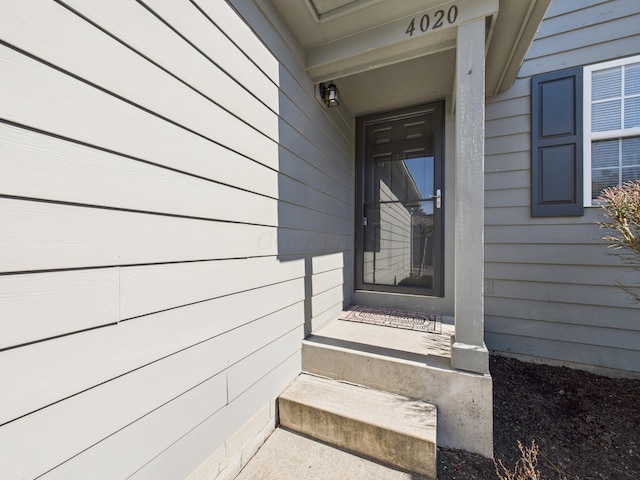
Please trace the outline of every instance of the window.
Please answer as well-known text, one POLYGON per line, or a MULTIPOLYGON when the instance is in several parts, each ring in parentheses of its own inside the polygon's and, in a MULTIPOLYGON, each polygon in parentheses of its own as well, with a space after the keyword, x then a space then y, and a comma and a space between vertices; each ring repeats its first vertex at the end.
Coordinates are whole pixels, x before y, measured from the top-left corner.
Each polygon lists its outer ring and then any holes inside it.
POLYGON ((584 72, 584 198, 585 206, 594 204, 603 188, 618 185, 631 180, 640 179, 640 56, 632 57, 585 67, 584 72))

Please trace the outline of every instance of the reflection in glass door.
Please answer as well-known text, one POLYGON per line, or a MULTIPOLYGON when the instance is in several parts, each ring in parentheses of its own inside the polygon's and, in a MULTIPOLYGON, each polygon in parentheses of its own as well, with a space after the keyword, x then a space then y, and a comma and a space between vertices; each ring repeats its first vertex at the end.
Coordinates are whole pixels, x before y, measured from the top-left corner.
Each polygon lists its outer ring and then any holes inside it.
POLYGON ((362 222, 357 231, 358 246, 357 277, 357 288, 434 295, 442 295, 442 120, 441 103, 419 107, 387 116, 376 116, 359 120, 360 152, 359 176, 361 180, 358 193, 359 205, 358 217, 362 222))

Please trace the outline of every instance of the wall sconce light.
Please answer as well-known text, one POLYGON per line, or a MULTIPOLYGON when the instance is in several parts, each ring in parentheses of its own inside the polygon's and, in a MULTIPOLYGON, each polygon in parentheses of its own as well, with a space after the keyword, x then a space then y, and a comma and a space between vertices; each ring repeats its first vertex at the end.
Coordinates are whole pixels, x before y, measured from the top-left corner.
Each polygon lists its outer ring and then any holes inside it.
POLYGON ((319 86, 320 95, 322 98, 326 106, 330 108, 339 106, 339 91, 335 84, 331 83, 327 84, 321 83, 319 86))

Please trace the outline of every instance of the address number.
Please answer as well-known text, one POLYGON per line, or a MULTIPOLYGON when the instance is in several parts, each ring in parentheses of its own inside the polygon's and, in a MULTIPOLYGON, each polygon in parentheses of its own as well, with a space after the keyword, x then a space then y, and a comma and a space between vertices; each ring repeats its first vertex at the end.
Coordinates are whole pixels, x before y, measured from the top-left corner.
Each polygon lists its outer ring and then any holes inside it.
POLYGON ((407 35, 412 36, 418 27, 421 32, 426 32, 430 30, 435 30, 444 26, 453 24, 456 22, 458 15, 458 8, 456 5, 452 5, 447 11, 443 10, 437 10, 433 15, 425 14, 417 21, 417 17, 412 18, 405 32, 407 35))

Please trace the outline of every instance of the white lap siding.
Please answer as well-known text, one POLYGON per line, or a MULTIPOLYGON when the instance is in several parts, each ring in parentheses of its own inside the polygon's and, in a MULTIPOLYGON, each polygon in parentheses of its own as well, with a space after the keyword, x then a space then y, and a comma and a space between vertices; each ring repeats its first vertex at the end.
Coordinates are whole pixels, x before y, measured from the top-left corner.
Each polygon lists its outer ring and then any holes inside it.
MULTIPOLYGON (((185 478, 270 403, 300 371, 300 341, 311 325, 324 322, 346 302, 351 284, 352 212, 351 205, 352 165, 349 120, 330 120, 314 98, 311 83, 279 46, 266 46, 227 3, 219 1, 136 2, 131 0, 109 2, 18 0, 0 5, 0 72, 0 365, 0 478, 185 478)), ((267 408, 267 417, 257 429, 273 424, 274 411, 267 408)))

